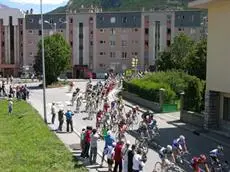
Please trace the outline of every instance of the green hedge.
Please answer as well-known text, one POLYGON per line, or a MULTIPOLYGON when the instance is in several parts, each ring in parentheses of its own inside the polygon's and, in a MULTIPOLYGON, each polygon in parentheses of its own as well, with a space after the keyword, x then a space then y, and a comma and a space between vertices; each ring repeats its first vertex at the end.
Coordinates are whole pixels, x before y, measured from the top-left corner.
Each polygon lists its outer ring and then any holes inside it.
POLYGON ((128 82, 124 82, 124 86, 125 90, 130 91, 128 92, 134 93, 145 99, 156 102, 159 102, 159 92, 160 88, 164 88, 165 89, 164 96, 164 103, 174 103, 180 99, 180 94, 183 90, 185 93, 185 101, 184 106, 186 110, 194 111, 199 112, 201 111, 203 107, 203 102, 202 104, 203 99, 204 83, 204 81, 202 81, 198 78, 179 71, 170 71, 166 72, 159 72, 148 74, 143 78, 141 79, 134 79, 128 82))

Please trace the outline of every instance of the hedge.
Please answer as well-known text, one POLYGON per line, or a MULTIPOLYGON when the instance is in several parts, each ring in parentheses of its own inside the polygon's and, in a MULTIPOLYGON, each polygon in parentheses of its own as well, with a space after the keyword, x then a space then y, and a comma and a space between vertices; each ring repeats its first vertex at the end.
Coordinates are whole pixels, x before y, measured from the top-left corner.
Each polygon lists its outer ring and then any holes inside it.
POLYGON ((189 75, 183 72, 177 71, 169 71, 167 72, 159 72, 148 74, 143 78, 141 79, 134 79, 130 81, 126 82, 124 82, 124 86, 125 90, 130 91, 128 92, 134 93, 145 99, 156 102, 159 102, 159 91, 162 87, 163 88, 165 89, 164 96, 164 102, 167 103, 174 103, 180 99, 180 94, 183 90, 185 92, 184 103, 184 108, 187 110, 199 112, 203 109, 203 104, 204 86, 204 81, 203 81, 198 78, 194 76, 189 75))

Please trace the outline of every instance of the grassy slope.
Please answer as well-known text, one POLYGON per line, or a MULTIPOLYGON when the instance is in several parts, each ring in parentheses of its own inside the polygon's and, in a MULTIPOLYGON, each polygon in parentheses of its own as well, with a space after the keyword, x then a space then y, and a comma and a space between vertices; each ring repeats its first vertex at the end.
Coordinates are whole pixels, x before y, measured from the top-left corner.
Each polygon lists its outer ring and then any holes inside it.
POLYGON ((6 172, 8 171, 17 172, 70 172, 75 171, 80 172, 87 171, 83 168, 74 168, 77 166, 77 162, 73 162, 71 153, 67 149, 59 139, 49 130, 35 110, 28 104, 22 101, 14 101, 14 111, 12 115, 8 115, 7 110, 7 102, 0 100, 0 165, 0 172, 6 172))
MULTIPOLYGON (((107 11, 128 10, 128 11, 141 10, 143 6, 146 9, 154 8, 159 7, 157 8, 166 7, 172 7, 176 6, 175 4, 171 4, 167 3, 169 1, 167 0, 124 0, 120 1, 122 2, 121 6, 118 8, 103 9, 105 10, 103 11, 107 11)), ((73 0, 73 4, 71 5, 71 9, 77 9, 81 7, 81 5, 84 5, 86 7, 90 7, 91 4, 95 5, 100 6, 100 4, 101 0, 73 0)), ((180 8, 181 6, 186 7, 187 5, 188 0, 178 0, 179 4, 180 8), (182 6, 182 2, 184 3, 182 6)), ((58 13, 65 12, 65 8, 61 8, 58 8, 51 12, 54 13, 58 13)))

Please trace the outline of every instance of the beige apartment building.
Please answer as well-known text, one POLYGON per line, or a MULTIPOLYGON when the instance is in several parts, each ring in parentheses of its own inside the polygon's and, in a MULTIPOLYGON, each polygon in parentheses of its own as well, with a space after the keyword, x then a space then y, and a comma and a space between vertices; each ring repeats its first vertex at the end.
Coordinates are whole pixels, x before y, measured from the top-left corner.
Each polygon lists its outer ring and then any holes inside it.
POLYGON ((208 9, 208 46, 207 69, 207 77, 206 79, 207 83, 206 88, 207 92, 206 99, 206 104, 205 127, 210 128, 219 128, 226 129, 230 132, 230 80, 228 77, 230 70, 229 66, 230 64, 229 33, 230 27, 230 23, 223 19, 230 17, 229 8, 230 10, 230 1, 222 0, 193 0, 189 5, 194 8, 202 8, 208 9))
POLYGON ((0 6, 0 75, 8 76, 13 75, 18 75, 19 72, 23 65, 22 63, 23 59, 23 49, 24 45, 23 43, 24 21, 24 13, 18 9, 11 8, 1 5, 0 6))
MULTIPOLYGON (((101 12, 100 9, 95 8, 85 9, 85 8, 80 11, 69 11, 65 14, 44 14, 44 36, 52 35, 55 31, 61 33, 69 43, 72 48, 72 58, 71 56, 72 70, 68 73, 75 78, 82 77, 82 73, 92 72, 97 73, 102 73, 112 69, 116 72, 121 72, 132 67, 131 62, 133 57, 138 58, 137 70, 154 69, 155 62, 158 57, 158 53, 166 49, 172 42, 175 35, 182 31, 196 40, 200 37, 200 32, 196 32, 192 33, 185 30, 199 29, 200 25, 200 11, 153 11, 131 12, 101 12), (191 20, 188 16, 193 16, 191 20)), ((4 55, 1 58, 1 66, 0 70, 3 71, 3 68, 10 67, 19 73, 21 67, 26 67, 32 72, 33 66, 38 49, 37 45, 41 38, 41 24, 40 15, 34 14, 30 14, 24 15, 20 10, 14 9, 12 11, 17 11, 18 15, 15 14, 14 26, 19 31, 15 31, 16 36, 14 42, 19 48, 15 49, 16 59, 21 58, 18 62, 17 67, 11 64, 10 58, 7 58, 8 67, 5 60, 10 49, 9 39, 6 40, 8 46, 0 49, 4 55), (18 16, 18 22, 15 21, 18 16)), ((3 13, 13 17, 15 13, 9 11, 3 13)), ((8 31, 3 38, 3 31, 0 38, 5 39, 9 36, 8 31)), ((4 17, 5 25, 9 25, 6 21, 10 17, 4 17)), ((0 30, 7 29, 3 25, 0 30)))

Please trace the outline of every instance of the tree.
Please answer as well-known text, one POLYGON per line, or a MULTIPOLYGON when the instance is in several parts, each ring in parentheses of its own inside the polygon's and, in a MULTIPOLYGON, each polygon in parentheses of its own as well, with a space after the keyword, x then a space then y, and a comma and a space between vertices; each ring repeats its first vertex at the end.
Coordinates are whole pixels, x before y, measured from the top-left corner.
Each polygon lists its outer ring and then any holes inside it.
MULTIPOLYGON (((69 67, 71 54, 71 49, 67 42, 65 40, 63 36, 59 34, 53 34, 55 35, 49 36, 44 38, 45 60, 45 64, 46 76, 47 85, 49 85, 57 81, 57 77, 69 67)), ((42 73, 42 44, 41 39, 38 45, 38 51, 37 55, 35 59, 34 69, 36 73, 41 75, 42 73)))
POLYGON ((191 75, 197 76, 199 78, 203 80, 207 79, 206 78, 206 70, 207 52, 207 41, 208 40, 204 39, 196 43, 194 47, 189 53, 186 60, 188 72, 191 75))
POLYGON ((160 53, 158 59, 156 63, 157 65, 157 69, 161 71, 173 70, 174 69, 178 70, 182 70, 203 80, 207 79, 206 78, 206 67, 207 45, 207 40, 202 40, 198 42, 195 42, 188 37, 184 34, 182 33, 175 37, 173 42, 171 46, 166 50, 160 53))

